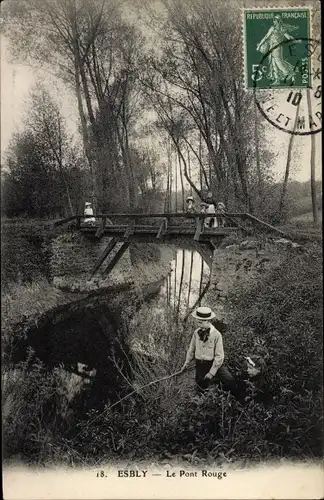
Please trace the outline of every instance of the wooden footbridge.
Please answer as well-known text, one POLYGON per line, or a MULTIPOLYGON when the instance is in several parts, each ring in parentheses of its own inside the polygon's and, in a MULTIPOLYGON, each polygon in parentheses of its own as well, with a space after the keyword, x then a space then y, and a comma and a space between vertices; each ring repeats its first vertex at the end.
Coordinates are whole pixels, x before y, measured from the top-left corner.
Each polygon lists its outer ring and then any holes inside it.
POLYGON ((104 261, 108 260, 108 264, 105 270, 105 275, 110 272, 122 256, 132 242, 142 243, 181 244, 192 247, 198 250, 206 261, 210 261, 214 250, 218 247, 222 240, 238 230, 245 235, 255 235, 261 231, 271 232, 282 237, 287 235, 282 231, 247 213, 226 213, 221 216, 199 213, 149 213, 145 214, 131 213, 111 213, 111 214, 77 215, 53 222, 55 227, 61 226, 70 223, 89 239, 100 240, 103 236, 110 237, 109 242, 93 267, 92 276, 97 272, 104 261), (218 227, 206 227, 205 219, 216 217, 218 227))

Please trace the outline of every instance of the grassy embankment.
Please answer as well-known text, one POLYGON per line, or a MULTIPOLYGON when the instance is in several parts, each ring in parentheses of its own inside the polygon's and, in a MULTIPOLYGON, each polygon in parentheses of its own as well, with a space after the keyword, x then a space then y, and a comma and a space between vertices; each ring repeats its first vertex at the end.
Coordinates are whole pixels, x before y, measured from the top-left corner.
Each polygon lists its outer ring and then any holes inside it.
MULTIPOLYGON (((166 458, 192 457, 193 461, 247 461, 282 457, 299 458, 321 457, 322 451, 322 353, 319 347, 322 341, 322 262, 321 247, 315 243, 300 253, 288 253, 286 262, 279 268, 266 271, 252 287, 236 289, 228 299, 231 309, 231 329, 223 336, 228 364, 235 374, 243 378, 243 356, 260 351, 266 354, 268 378, 273 386, 275 398, 272 404, 266 407, 253 399, 253 388, 244 405, 238 403, 229 395, 216 388, 204 397, 196 399, 192 391, 192 372, 146 388, 100 416, 93 410, 81 423, 78 414, 69 413, 69 400, 60 373, 56 372, 46 375, 36 366, 34 371, 27 373, 24 368, 9 381, 3 426, 5 459, 13 458, 19 454, 21 459, 30 463, 61 462, 68 464, 96 464, 115 459, 166 458), (80 434, 71 438, 70 431, 75 427, 80 434)), ((129 326, 129 335, 156 340, 156 350, 166 354, 152 365, 142 358, 138 364, 134 381, 129 381, 129 391, 177 370, 182 364, 193 325, 176 325, 171 316, 157 317, 147 305, 147 310, 136 315, 129 326)), ((28 309, 28 305, 21 301, 21 310, 28 309)), ((7 314, 12 306, 9 302, 7 314)))

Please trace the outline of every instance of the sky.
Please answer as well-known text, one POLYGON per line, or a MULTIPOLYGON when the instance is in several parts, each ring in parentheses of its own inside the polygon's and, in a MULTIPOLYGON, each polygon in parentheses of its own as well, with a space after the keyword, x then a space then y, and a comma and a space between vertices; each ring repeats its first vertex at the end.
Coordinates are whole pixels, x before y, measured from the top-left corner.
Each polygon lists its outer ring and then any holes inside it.
MULTIPOLYGON (((27 66, 10 62, 9 57, 7 40, 1 34, 1 165, 5 159, 5 153, 13 133, 20 130, 23 115, 28 106, 28 93, 36 83, 38 78, 59 97, 59 103, 67 123, 68 130, 77 137, 78 133, 78 125, 77 104, 75 96, 67 89, 50 75, 27 66)), ((297 136, 294 142, 290 178, 302 182, 310 179, 310 154, 311 140, 310 136, 297 136)), ((274 171, 275 176, 278 181, 283 180, 289 140, 290 135, 267 123, 267 138, 276 156, 274 171)), ((316 179, 321 179, 321 133, 317 133, 316 138, 316 179)))

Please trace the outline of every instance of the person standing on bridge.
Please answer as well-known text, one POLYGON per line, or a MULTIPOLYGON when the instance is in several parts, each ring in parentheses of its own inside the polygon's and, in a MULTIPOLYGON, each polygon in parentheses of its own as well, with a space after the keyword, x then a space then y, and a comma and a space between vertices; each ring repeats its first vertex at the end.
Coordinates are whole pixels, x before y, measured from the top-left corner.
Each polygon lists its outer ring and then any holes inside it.
POLYGON ((205 391, 212 380, 219 381, 223 384, 225 389, 230 390, 235 397, 237 396, 237 386, 236 381, 229 371, 224 365, 224 357, 223 342, 221 333, 212 325, 211 320, 217 315, 208 307, 198 307, 192 314, 198 324, 198 328, 194 331, 186 356, 185 362, 182 367, 182 371, 186 369, 193 358, 195 358, 196 372, 196 382, 199 393, 205 391))
POLYGON ((226 210, 225 204, 222 202, 218 202, 217 205, 217 211, 218 217, 217 215, 218 226, 221 227, 225 227, 225 219, 224 214, 226 210))
POLYGON ((195 205, 195 201, 193 197, 192 196, 188 196, 186 200, 187 205, 186 209, 187 213, 195 213, 196 211, 195 205))
MULTIPOLYGON (((207 195, 207 213, 214 214, 216 213, 216 210, 215 205, 213 200, 213 196, 211 192, 210 191, 207 195)), ((216 217, 211 217, 205 219, 206 224, 211 228, 215 228, 218 227, 217 221, 216 217)))

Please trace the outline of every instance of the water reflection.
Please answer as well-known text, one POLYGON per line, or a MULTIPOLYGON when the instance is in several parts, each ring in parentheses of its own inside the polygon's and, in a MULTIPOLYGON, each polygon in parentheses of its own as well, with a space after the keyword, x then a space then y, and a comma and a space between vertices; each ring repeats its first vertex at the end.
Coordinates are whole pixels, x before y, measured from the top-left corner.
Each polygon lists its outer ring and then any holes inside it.
POLYGON ((199 305, 200 301, 207 290, 209 285, 210 271, 209 267, 203 260, 201 256, 198 252, 185 249, 177 250, 175 258, 171 263, 171 270, 160 290, 159 296, 154 301, 154 306, 156 310, 167 309, 172 311, 177 319, 185 319, 188 313, 195 307, 199 305))

